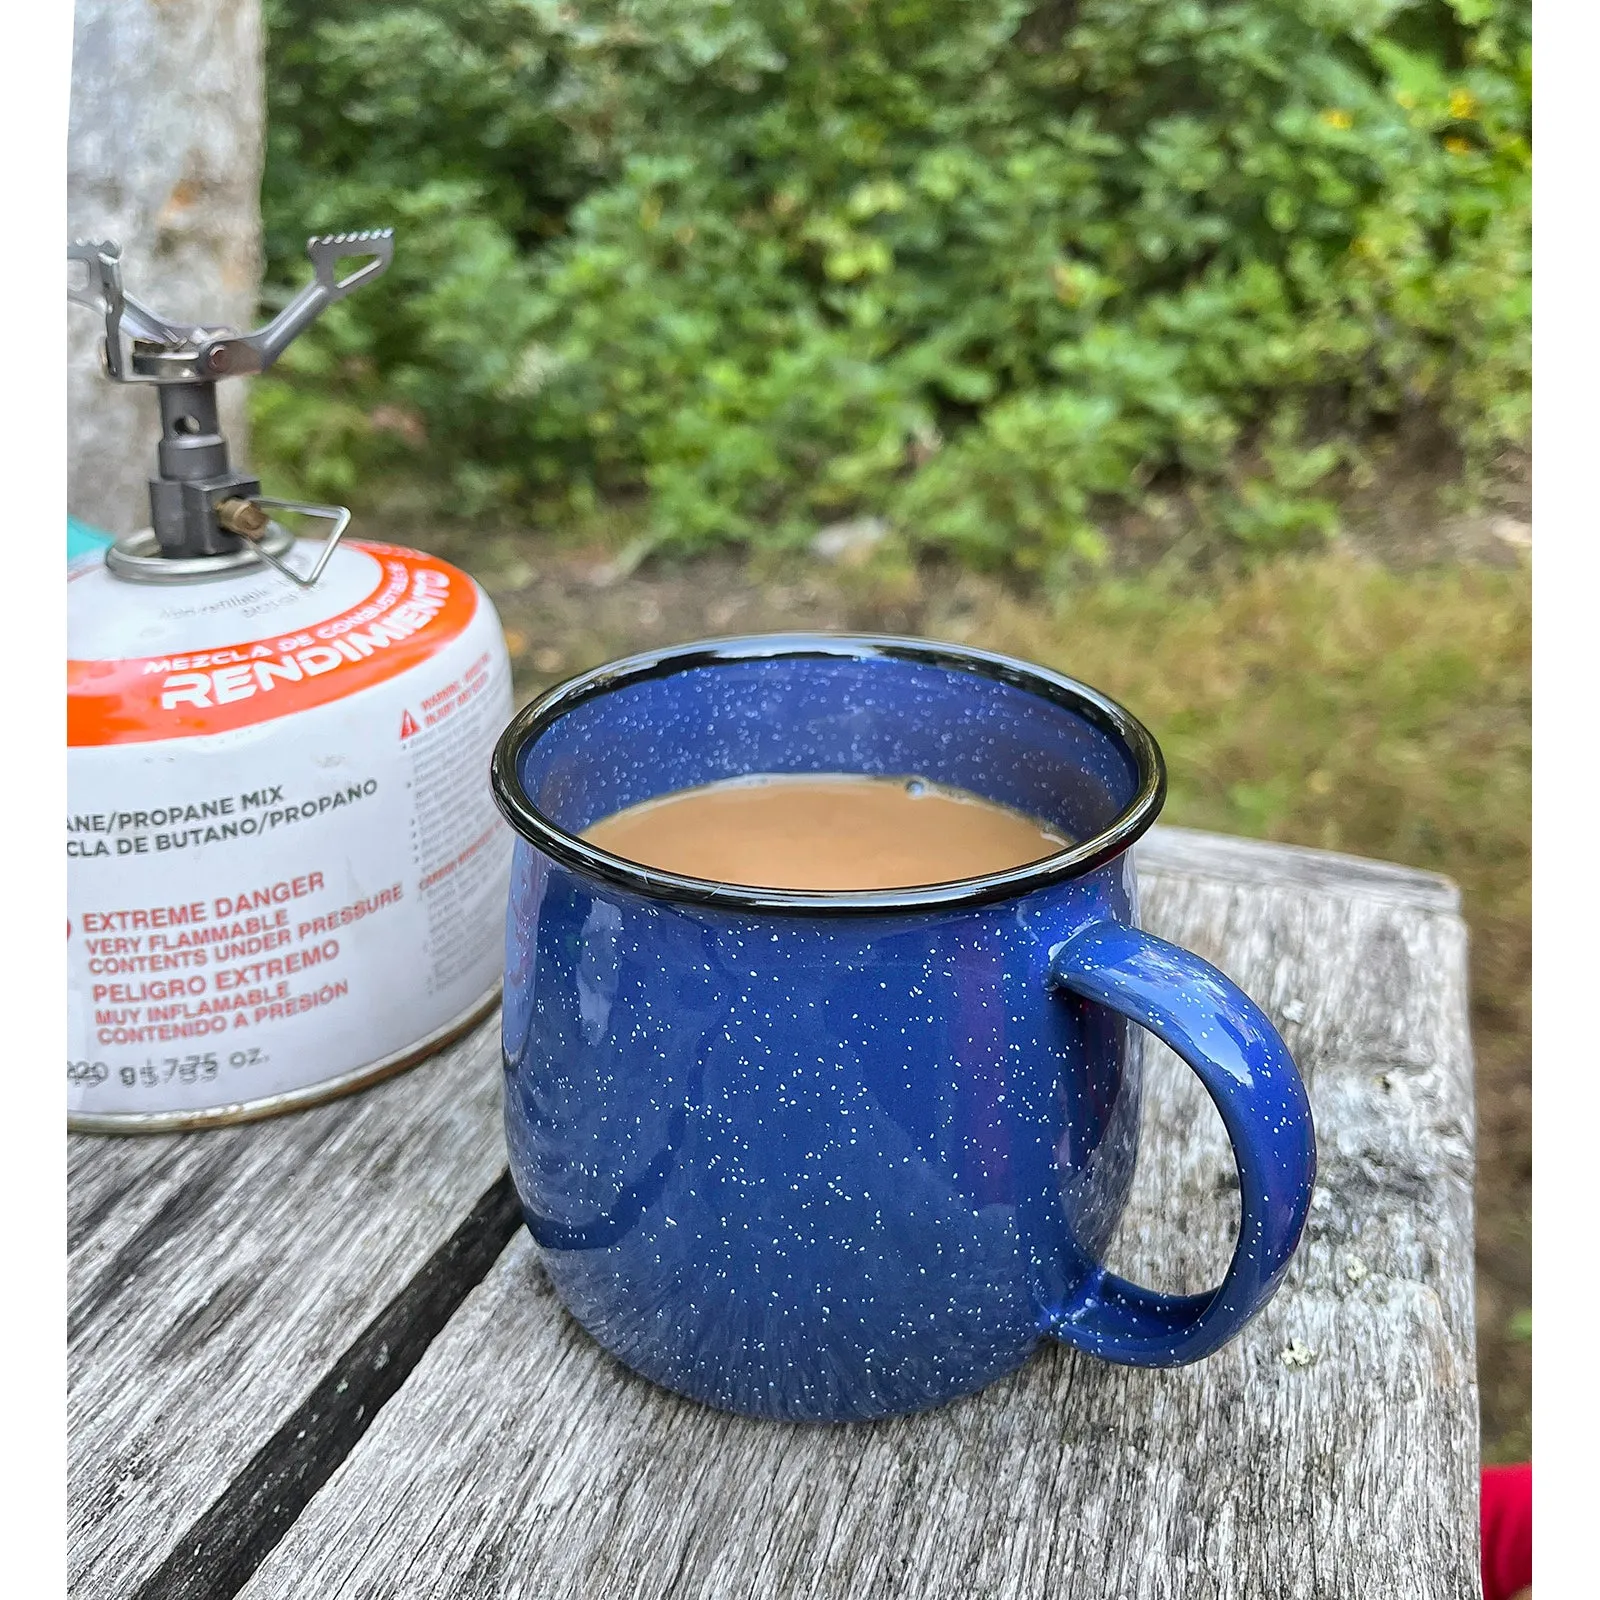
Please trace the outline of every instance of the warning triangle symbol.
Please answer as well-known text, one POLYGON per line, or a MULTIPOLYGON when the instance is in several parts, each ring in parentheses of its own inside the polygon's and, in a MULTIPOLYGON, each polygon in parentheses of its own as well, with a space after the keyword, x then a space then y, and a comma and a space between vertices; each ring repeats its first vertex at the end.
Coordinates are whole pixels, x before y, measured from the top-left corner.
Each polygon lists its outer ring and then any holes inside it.
POLYGON ((419 731, 418 725, 407 709, 403 713, 400 731, 401 740, 409 739, 419 731))

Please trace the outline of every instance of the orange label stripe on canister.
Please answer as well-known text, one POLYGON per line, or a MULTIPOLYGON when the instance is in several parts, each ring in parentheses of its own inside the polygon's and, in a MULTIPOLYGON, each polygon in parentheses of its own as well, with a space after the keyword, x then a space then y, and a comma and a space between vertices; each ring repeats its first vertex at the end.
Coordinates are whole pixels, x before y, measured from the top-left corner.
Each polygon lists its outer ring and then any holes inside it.
POLYGON ((67 723, 69 747, 102 746, 218 734, 323 705, 389 680, 426 659, 469 627, 478 606, 473 584, 458 571, 418 552, 365 542, 358 547, 377 560, 381 572, 371 593, 345 611, 307 628, 178 656, 68 661, 67 723))

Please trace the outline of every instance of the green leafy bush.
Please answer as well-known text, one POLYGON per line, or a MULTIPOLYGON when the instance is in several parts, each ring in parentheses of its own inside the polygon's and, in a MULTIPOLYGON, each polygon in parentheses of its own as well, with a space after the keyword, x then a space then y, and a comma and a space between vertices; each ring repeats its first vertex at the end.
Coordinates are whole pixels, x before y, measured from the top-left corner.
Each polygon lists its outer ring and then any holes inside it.
POLYGON ((1243 542, 1281 546, 1330 523, 1326 483, 1369 435, 1408 413, 1430 412, 1476 461, 1527 431, 1529 326, 1529 20, 1523 0, 548 0, 268 0, 270 129, 265 198, 271 277, 288 286, 307 230, 394 223, 397 261, 385 283, 337 308, 257 390, 257 450, 307 489, 373 499, 385 481, 439 481, 462 512, 536 506, 552 517, 626 496, 640 502, 653 539, 684 550, 717 541, 791 545, 824 521, 860 512, 886 513, 908 539, 984 564, 1034 568, 1099 556, 1107 505, 1138 503, 1154 484, 1191 484, 1243 542))

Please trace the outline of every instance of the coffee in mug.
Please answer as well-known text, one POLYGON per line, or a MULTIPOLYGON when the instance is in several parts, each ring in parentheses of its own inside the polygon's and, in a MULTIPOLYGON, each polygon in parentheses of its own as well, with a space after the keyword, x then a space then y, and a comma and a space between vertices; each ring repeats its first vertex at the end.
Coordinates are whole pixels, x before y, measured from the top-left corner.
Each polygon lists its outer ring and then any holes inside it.
POLYGON ((617 856, 687 877, 739 885, 796 890, 879 890, 952 882, 1004 871, 1057 854, 1071 842, 1062 834, 1010 808, 918 778, 888 778, 838 774, 803 775, 765 774, 714 783, 637 804, 590 826, 583 837, 617 856))

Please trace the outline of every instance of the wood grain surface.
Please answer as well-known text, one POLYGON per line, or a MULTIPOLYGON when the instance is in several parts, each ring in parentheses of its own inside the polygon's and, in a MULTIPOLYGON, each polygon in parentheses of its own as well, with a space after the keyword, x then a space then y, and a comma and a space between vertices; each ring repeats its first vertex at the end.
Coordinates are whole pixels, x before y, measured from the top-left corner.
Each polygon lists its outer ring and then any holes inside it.
MULTIPOLYGON (((411 1597, 1026 1597, 1117 1600, 1477 1600, 1477 1417, 1472 1318, 1472 1065, 1467 1022, 1466 939, 1449 884, 1408 870, 1169 833, 1143 853, 1144 922, 1225 968, 1282 1026, 1311 1088, 1322 1163, 1307 1236, 1281 1294, 1239 1339, 1201 1365, 1161 1373, 1118 1368, 1051 1346, 1013 1377, 961 1402, 907 1420, 837 1427, 787 1426, 724 1416, 656 1389, 610 1360, 558 1307, 523 1229, 241 1592, 251 1600, 411 1597)), ((1217 1119, 1193 1077, 1163 1050, 1151 1049, 1139 1175, 1111 1264, 1160 1287, 1201 1290, 1218 1276, 1231 1249, 1238 1188, 1217 1119)))
POLYGON ((75 1600, 231 1595, 347 1448, 504 1243, 515 1221, 503 1172, 497 1013, 440 1057, 354 1097, 274 1120, 198 1133, 138 1137, 74 1136, 69 1139, 69 1585, 75 1600))
POLYGON ((1142 873, 1217 878, 1240 885, 1272 885, 1326 890, 1342 897, 1358 892, 1369 897, 1397 899, 1421 907, 1452 911, 1460 909, 1460 892, 1446 877, 1396 863, 1297 846, 1262 842, 1195 830, 1156 826, 1133 849, 1142 873))

